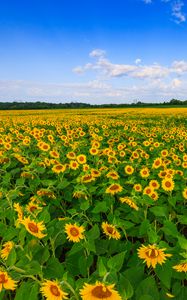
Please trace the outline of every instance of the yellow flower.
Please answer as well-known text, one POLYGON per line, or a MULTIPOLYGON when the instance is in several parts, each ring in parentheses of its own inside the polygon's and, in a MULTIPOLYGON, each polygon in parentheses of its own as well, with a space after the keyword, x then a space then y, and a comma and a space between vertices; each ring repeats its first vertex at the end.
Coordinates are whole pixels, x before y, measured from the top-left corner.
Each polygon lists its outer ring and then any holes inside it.
POLYGON ((160 249, 155 245, 150 245, 146 246, 142 245, 138 250, 138 254, 139 258, 144 259, 144 263, 145 261, 148 267, 153 266, 151 267, 155 268, 157 264, 163 265, 161 264, 165 263, 166 257, 170 257, 172 255, 170 254, 166 254, 163 252, 167 249, 166 248, 160 249))
POLYGON ((174 181, 170 178, 164 178, 162 181, 162 188, 166 191, 172 191, 174 188, 174 181))
POLYGON ((30 217, 26 217, 28 218, 24 218, 21 222, 25 227, 28 232, 33 235, 39 238, 42 238, 46 236, 46 234, 43 234, 42 231, 46 230, 46 228, 44 224, 43 226, 43 221, 39 222, 38 223, 30 219, 30 217))
POLYGON ((137 205, 136 205, 134 201, 127 197, 121 197, 120 200, 122 203, 126 203, 127 204, 132 208, 136 210, 138 210, 139 209, 137 205))
POLYGON ((186 200, 187 198, 187 188, 185 188, 182 193, 183 196, 186 200))
POLYGON ((76 161, 75 160, 71 160, 69 165, 70 169, 75 170, 79 168, 79 163, 76 161))
POLYGON ((110 194, 113 195, 122 191, 123 188, 122 187, 120 184, 111 184, 106 190, 105 192, 110 194))
POLYGON ((133 187, 133 189, 137 192, 141 192, 142 191, 142 187, 141 184, 135 184, 133 187))
POLYGON ((134 168, 132 166, 128 165, 127 165, 124 170, 126 174, 130 175, 134 172, 134 168))
POLYGON ((14 243, 11 241, 7 241, 9 242, 4 243, 2 247, 3 247, 1 250, 1 255, 2 259, 5 259, 5 261, 8 257, 10 252, 14 246, 14 243))
POLYGON ((149 186, 154 189, 159 189, 160 185, 158 181, 156 180, 152 180, 149 182, 149 186))
POLYGON ((16 288, 17 282, 12 279, 12 278, 8 276, 8 273, 4 271, 0 271, 0 292, 1 292, 3 288, 7 290, 15 290, 16 288))
POLYGON ((66 167, 63 165, 59 163, 60 164, 55 164, 52 169, 53 172, 59 174, 59 173, 63 173, 65 171, 66 167))
POLYGON ((65 231, 67 235, 67 237, 69 241, 78 242, 82 239, 84 239, 84 237, 83 233, 85 230, 83 226, 78 226, 75 224, 66 224, 65 227, 65 231))
POLYGON ((150 173, 149 174, 149 169, 146 167, 145 167, 140 170, 140 174, 142 178, 146 178, 149 177, 150 173))
POLYGON ((102 228, 104 232, 109 238, 109 239, 112 238, 117 240, 120 239, 121 235, 120 234, 117 230, 114 225, 108 224, 107 222, 103 222, 102 224, 102 228))
POLYGON ((64 292, 56 281, 46 280, 42 283, 42 287, 40 289, 41 292, 44 297, 46 297, 46 300, 59 300, 68 299, 67 296, 68 294, 64 292))
POLYGON ((107 173, 106 177, 108 178, 112 178, 113 180, 117 180, 119 177, 118 173, 115 171, 111 171, 107 173))
POLYGON ((38 204, 33 202, 32 200, 31 203, 30 201, 26 207, 26 210, 30 213, 35 213, 36 212, 37 213, 43 209, 38 205, 38 204))
POLYGON ((85 283, 83 287, 80 291, 80 293, 82 300, 102 300, 100 299, 107 300, 122 300, 122 299, 118 292, 114 290, 114 284, 110 285, 107 285, 103 283, 97 282, 94 284, 93 285, 85 283))
POLYGON ((76 158, 79 164, 85 164, 86 162, 86 156, 82 154, 81 154, 76 157, 78 158, 76 158))
POLYGON ((173 270, 174 269, 178 272, 185 272, 186 274, 187 270, 187 262, 182 262, 184 263, 181 263, 177 265, 173 266, 173 270))
POLYGON ((166 293, 166 296, 169 298, 174 298, 175 296, 170 293, 166 293))
POLYGON ((152 168, 156 169, 160 167, 162 164, 162 159, 160 158, 156 158, 153 163, 152 168))

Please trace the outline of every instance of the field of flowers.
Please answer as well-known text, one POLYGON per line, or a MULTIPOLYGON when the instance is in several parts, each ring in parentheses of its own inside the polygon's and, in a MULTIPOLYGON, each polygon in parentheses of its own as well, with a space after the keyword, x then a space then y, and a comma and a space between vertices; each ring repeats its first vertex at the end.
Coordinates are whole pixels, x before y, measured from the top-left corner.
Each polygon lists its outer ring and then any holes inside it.
POLYGON ((187 239, 187 209, 186 205, 187 195, 187 109, 156 109, 117 109, 22 111, 0 111, 0 300, 60 300, 64 299, 81 300, 159 300, 170 299, 183 300, 187 299, 187 239))

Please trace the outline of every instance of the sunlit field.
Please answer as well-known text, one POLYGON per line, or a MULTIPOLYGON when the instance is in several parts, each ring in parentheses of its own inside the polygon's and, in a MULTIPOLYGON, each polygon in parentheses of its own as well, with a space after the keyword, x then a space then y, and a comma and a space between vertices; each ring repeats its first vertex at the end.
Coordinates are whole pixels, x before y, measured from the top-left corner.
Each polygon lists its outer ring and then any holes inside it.
POLYGON ((60 300, 64 299, 81 300, 159 300, 172 298, 179 300, 187 299, 187 242, 186 238, 187 232, 187 108, 135 108, 131 109, 112 109, 0 111, 0 300, 60 300))

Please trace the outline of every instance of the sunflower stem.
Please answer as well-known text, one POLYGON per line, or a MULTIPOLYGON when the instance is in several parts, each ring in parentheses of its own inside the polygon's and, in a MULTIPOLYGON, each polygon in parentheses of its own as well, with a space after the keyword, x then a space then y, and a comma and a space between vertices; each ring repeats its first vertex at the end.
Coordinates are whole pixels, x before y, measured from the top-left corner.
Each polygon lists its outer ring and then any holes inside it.
POLYGON ((107 278, 110 273, 111 272, 107 272, 103 278, 103 282, 105 282, 107 278))
POLYGON ((72 286, 66 281, 64 281, 64 280, 60 282, 61 285, 65 284, 68 288, 73 294, 75 297, 75 299, 79 300, 79 298, 72 286))

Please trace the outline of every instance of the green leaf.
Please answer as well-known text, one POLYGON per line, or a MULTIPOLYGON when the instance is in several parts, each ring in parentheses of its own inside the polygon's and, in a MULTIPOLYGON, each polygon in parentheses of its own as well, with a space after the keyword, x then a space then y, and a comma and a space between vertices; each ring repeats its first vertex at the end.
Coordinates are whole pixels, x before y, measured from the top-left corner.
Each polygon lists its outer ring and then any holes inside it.
POLYGON ((10 252, 8 256, 7 263, 8 266, 12 266, 15 265, 17 257, 15 248, 13 248, 10 252))
POLYGON ((170 289, 171 285, 172 269, 172 263, 168 262, 170 261, 165 261, 167 262, 162 266, 158 265, 155 270, 156 275, 157 275, 160 280, 167 288, 168 289, 170 289))
POLYGON ((31 300, 38 300, 38 298, 39 286, 37 282, 29 281, 27 282, 22 282, 20 287, 16 290, 16 295, 14 299, 15 300, 26 300, 24 299, 31 300))
POLYGON ((100 277, 104 277, 104 276, 107 272, 107 270, 105 266, 103 261, 105 260, 101 257, 98 257, 98 264, 97 262, 98 268, 98 272, 100 277))
POLYGON ((144 294, 145 295, 143 295, 138 299, 136 300, 154 300, 154 298, 152 296, 144 294))
POLYGON ((60 263, 57 258, 52 257, 52 258, 49 259, 45 268, 43 267, 44 278, 45 277, 49 279, 61 279, 63 277, 64 269, 63 264, 60 263))
POLYGON ((178 236, 178 232, 177 228, 175 224, 168 220, 164 221, 164 227, 163 225, 162 229, 166 235, 170 235, 174 237, 177 237, 178 236))
POLYGON ((153 207, 149 209, 155 216, 162 217, 167 217, 168 213, 168 211, 167 207, 161 206, 157 206, 153 207))
POLYGON ((107 265, 110 269, 113 269, 118 272, 122 268, 126 252, 125 250, 124 252, 122 252, 118 254, 117 254, 109 259, 107 265))
POLYGON ((94 241, 94 239, 98 239, 100 235, 100 233, 99 228, 97 224, 95 224, 92 229, 87 232, 86 234, 89 239, 93 239, 94 241))
POLYGON ((122 275, 121 274, 119 280, 119 284, 120 288, 119 289, 120 295, 126 299, 128 299, 132 297, 134 293, 133 288, 129 280, 127 279, 122 275), (121 287, 121 291, 120 289, 121 287))
POLYGON ((186 239, 183 237, 178 237, 178 241, 181 248, 187 251, 187 239, 186 239))
POLYGON ((153 277, 151 276, 143 280, 138 286, 135 293, 136 295, 136 299, 139 300, 142 295, 144 294, 150 296, 152 296, 154 300, 158 300, 159 298, 159 294, 157 286, 155 281, 153 277))
POLYGON ((106 212, 108 209, 108 207, 106 201, 102 201, 97 203, 92 211, 94 213, 106 212))

